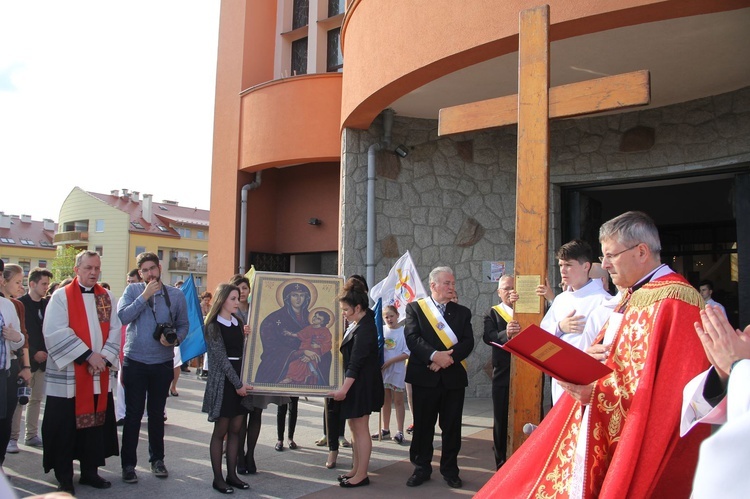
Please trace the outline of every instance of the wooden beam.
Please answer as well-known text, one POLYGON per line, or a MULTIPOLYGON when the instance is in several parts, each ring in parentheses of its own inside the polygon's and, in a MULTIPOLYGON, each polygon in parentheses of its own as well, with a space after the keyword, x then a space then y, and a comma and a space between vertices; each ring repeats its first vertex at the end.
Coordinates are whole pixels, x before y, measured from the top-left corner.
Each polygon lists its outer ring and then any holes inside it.
MULTIPOLYGON (((549 193, 549 38, 549 6, 545 5, 521 12, 519 31, 519 60, 518 127, 515 252, 515 271, 517 282, 519 276, 538 275, 543 283, 547 273, 549 193)), ((509 451, 514 453, 526 438, 522 430, 526 422, 538 423, 541 418, 542 377, 540 371, 513 356, 511 363, 510 406, 509 421, 509 451)), ((538 325, 543 317, 544 308, 540 296, 538 313, 517 313, 513 315, 523 328, 533 323, 538 325)))
MULTIPOLYGON (((645 105, 650 102, 650 75, 648 69, 554 87, 549 90, 549 119, 591 114, 630 107, 645 105)), ((518 119, 518 95, 511 95, 441 109, 439 113, 439 128, 438 132, 439 136, 480 130, 514 124, 518 119)))

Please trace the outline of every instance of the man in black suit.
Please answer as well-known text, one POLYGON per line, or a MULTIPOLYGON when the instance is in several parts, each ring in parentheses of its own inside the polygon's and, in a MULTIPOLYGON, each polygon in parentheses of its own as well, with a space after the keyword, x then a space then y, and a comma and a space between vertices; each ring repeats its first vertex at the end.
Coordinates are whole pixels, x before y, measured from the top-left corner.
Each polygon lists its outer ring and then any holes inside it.
POLYGON ((410 450, 410 460, 416 467, 406 486, 418 486, 430 478, 432 467, 434 428, 438 415, 442 432, 442 452, 439 470, 450 487, 462 487, 457 460, 461 445, 462 414, 465 389, 468 383, 465 359, 472 351, 474 343, 470 309, 451 301, 456 295, 454 273, 449 267, 437 267, 431 271, 429 278, 431 296, 409 304, 406 309, 405 337, 410 353, 405 382, 412 383, 414 428, 410 450))
MULTIPOLYGON (((493 423, 493 434, 496 468, 498 469, 505 463, 507 452, 507 433, 509 405, 509 389, 511 357, 510 353, 497 347, 492 347, 492 356, 493 374, 492 379, 493 423)), ((519 323, 513 319, 513 303, 519 298, 514 289, 514 277, 510 275, 503 275, 499 280, 497 293, 501 303, 492 307, 484 317, 484 328, 483 341, 488 345, 492 342, 500 344, 504 344, 521 330, 519 323)))

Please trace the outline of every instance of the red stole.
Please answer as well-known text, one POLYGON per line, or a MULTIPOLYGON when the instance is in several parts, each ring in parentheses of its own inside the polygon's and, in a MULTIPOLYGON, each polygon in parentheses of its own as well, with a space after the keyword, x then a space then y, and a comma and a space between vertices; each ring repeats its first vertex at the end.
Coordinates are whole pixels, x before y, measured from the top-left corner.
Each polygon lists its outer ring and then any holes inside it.
MULTIPOLYGON (((695 428, 683 438, 678 437, 683 386, 709 364, 692 323, 699 321, 700 295, 680 276, 673 273, 648 283, 634 293, 624 312, 624 316, 606 363, 615 372, 596 382, 589 412, 583 498, 689 497, 700 443, 710 433, 710 428, 695 428)), ((574 456, 582 420, 581 405, 565 393, 536 431, 476 496, 569 498, 574 456)))
MULTIPOLYGON (((88 364, 84 362, 83 364, 74 363, 76 387, 75 405, 76 425, 77 429, 104 425, 109 387, 109 369, 99 373, 101 391, 95 408, 94 405, 94 376, 88 372, 88 364)), ((86 345, 90 349, 92 348, 91 333, 89 329, 88 317, 77 277, 65 288, 68 306, 69 326, 74 332, 86 345)), ((98 319, 101 327, 102 343, 106 343, 108 337, 112 310, 111 301, 106 289, 96 283, 94 290, 98 319)))

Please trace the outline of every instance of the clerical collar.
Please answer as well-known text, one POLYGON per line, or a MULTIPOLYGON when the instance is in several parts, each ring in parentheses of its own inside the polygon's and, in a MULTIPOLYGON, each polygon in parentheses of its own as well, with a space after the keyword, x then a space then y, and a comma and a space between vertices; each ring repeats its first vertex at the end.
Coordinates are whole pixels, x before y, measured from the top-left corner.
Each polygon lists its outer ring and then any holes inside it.
POLYGON ((94 294, 94 287, 88 288, 88 289, 85 287, 79 284, 79 287, 81 291, 81 293, 89 293, 94 294))
POLYGON ((233 315, 231 316, 231 320, 229 320, 217 315, 217 322, 227 327, 234 326, 238 325, 238 321, 236 317, 233 315))
POLYGON ((662 268, 666 267, 666 264, 661 264, 656 268, 637 282, 637 283, 630 288, 630 293, 637 291, 641 287, 652 280, 652 279, 662 268))

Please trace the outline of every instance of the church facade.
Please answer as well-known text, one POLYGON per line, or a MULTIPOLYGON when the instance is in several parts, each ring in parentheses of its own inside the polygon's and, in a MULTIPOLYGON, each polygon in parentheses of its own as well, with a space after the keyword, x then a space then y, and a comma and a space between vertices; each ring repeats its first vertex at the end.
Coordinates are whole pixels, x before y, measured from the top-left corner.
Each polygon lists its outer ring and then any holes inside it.
MULTIPOLYGON (((514 270, 517 126, 439 137, 438 112, 444 107, 517 93, 518 11, 535 6, 532 2, 372 1, 334 2, 281 0, 259 8, 256 2, 222 2, 209 251, 226 255, 222 262, 212 261, 209 287, 229 277, 243 260, 259 269, 371 275, 379 282, 396 259, 409 249, 424 281, 436 265, 450 265, 456 273, 459 302, 471 308, 477 346, 469 361, 470 395, 490 396, 489 348, 481 343, 482 315, 496 300, 492 269, 514 270), (293 54, 307 37, 307 74, 287 72, 301 63, 293 54), (368 182, 375 182, 369 209, 374 209, 374 238, 368 238, 368 182), (343 69, 330 65, 336 43, 343 47, 343 69), (302 3, 308 6, 308 24, 293 28, 302 3)), ((708 277, 720 291, 736 325, 750 321, 750 275, 750 63, 747 24, 750 19, 750 2, 668 1, 620 1, 616 3, 550 1, 551 86, 643 69, 651 73, 651 104, 642 108, 550 123, 550 230, 548 264, 550 283, 560 282, 553 251, 571 238, 584 238, 596 249, 600 223, 625 211, 638 208, 652 215, 661 229, 664 260, 695 284, 708 277)))

